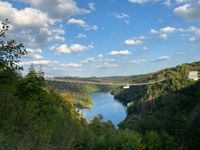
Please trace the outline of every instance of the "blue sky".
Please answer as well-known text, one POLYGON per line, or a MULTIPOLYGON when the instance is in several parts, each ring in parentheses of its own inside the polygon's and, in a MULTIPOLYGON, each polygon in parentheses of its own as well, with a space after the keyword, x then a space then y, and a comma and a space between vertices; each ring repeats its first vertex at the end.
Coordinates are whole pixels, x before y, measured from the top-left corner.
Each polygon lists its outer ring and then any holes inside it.
POLYGON ((23 57, 21 64, 25 67, 25 72, 32 62, 36 68, 41 66, 48 76, 106 76, 142 74, 156 71, 168 67, 176 66, 178 64, 200 60, 200 0, 90 0, 35 0, 9 0, 5 1, 0 1, 0 21, 9 18, 11 28, 7 36, 23 43, 29 52, 28 56, 23 57))

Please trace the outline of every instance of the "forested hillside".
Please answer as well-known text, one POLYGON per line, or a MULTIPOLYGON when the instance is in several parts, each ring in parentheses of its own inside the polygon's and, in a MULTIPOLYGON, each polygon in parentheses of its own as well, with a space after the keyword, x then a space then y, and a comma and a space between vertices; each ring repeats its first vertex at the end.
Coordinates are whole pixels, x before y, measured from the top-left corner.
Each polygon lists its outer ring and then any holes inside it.
MULTIPOLYGON (((74 105, 78 106, 76 107, 91 108, 92 106, 92 102, 90 97, 89 96, 90 93, 95 92, 101 91, 103 92, 107 92, 112 90, 113 88, 114 90, 114 86, 98 85, 83 84, 73 83, 69 83, 58 81, 47 81, 47 84, 58 92, 62 94, 63 95, 67 94, 65 93, 70 93, 76 100, 74 101, 74 105)), ((75 78, 72 79, 81 80, 87 81, 85 80, 87 79, 83 78, 79 79, 75 78)))
POLYGON ((126 119, 120 124, 120 128, 125 129, 130 129, 141 133, 145 133, 149 131, 166 132, 173 137, 179 146, 183 149, 199 149, 200 132, 199 128, 200 124, 200 81, 196 82, 188 78, 188 72, 192 70, 192 66, 198 66, 200 62, 196 62, 191 64, 185 64, 172 68, 163 70, 146 77, 148 79, 153 78, 156 80, 162 78, 167 78, 167 80, 161 83, 157 83, 152 85, 148 85, 137 87, 132 87, 129 89, 118 88, 112 92, 118 100, 126 104, 132 101, 132 105, 128 109, 128 115, 126 119))

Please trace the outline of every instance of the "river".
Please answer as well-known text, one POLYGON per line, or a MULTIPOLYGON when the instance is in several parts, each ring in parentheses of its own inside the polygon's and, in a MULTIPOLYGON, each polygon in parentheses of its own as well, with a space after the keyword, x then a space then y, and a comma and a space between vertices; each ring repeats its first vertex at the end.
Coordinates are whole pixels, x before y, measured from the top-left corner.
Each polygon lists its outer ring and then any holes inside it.
POLYGON ((104 121, 111 120, 116 127, 117 127, 117 123, 118 124, 124 120, 127 114, 126 113, 126 107, 124 106, 118 101, 114 99, 113 95, 112 95, 108 92, 109 93, 101 92, 95 92, 97 93, 93 93, 90 95, 93 101, 93 107, 90 109, 84 109, 83 112, 83 117, 84 115, 85 119, 90 120, 92 119, 99 114, 103 115, 104 121))

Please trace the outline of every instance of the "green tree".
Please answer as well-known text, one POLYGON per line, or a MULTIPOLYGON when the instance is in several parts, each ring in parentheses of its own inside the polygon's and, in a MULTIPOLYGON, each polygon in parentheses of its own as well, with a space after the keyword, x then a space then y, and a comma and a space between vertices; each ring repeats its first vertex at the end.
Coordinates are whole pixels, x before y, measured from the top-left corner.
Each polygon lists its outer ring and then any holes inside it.
POLYGON ((162 149, 161 139, 157 132, 153 131, 150 131, 146 133, 146 142, 147 150, 158 150, 162 149))
POLYGON ((6 19, 2 24, 0 28, 0 69, 1 71, 9 69, 19 70, 23 68, 20 66, 19 65, 19 60, 23 55, 27 54, 26 50, 23 45, 22 43, 18 43, 14 40, 7 40, 5 39, 6 33, 9 29, 9 21, 6 19))

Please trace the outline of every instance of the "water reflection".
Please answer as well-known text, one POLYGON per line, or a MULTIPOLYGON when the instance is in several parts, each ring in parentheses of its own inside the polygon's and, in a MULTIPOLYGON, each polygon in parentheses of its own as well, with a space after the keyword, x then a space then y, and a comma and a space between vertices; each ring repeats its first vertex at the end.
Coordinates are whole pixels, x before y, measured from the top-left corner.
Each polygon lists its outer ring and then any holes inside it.
POLYGON ((98 93, 93 93, 92 92, 91 97, 93 101, 93 107, 90 109, 84 109, 83 112, 84 117, 88 120, 90 120, 92 119, 99 114, 101 114, 103 117, 105 121, 110 120, 112 121, 115 126, 125 119, 126 115, 126 107, 121 104, 121 103, 114 99, 114 98, 110 93, 96 92, 98 93))

